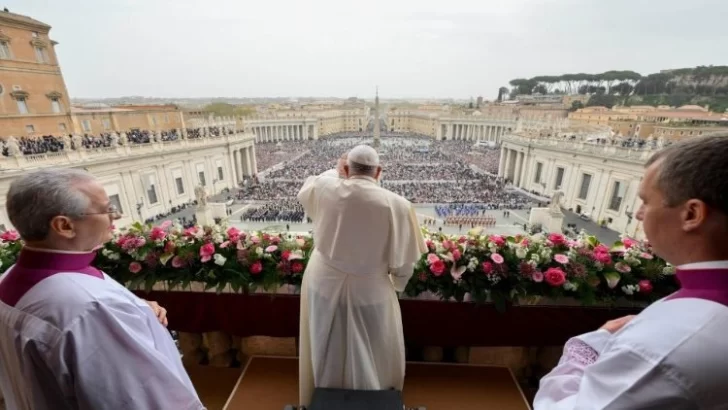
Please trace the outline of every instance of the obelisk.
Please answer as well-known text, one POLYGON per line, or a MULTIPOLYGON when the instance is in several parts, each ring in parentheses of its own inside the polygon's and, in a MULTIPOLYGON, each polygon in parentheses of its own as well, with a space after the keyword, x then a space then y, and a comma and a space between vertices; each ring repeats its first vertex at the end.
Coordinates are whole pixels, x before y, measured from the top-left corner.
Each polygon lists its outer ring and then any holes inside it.
POLYGON ((374 112, 374 132, 373 136, 374 140, 373 145, 377 149, 380 145, 380 121, 379 108, 378 85, 376 91, 374 112))

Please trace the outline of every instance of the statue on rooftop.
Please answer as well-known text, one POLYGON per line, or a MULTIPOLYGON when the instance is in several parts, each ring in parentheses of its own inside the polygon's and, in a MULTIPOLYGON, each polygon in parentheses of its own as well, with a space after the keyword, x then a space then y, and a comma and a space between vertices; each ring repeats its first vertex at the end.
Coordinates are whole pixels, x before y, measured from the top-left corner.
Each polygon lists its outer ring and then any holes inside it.
POLYGON ((194 191, 198 205, 198 206, 203 207, 207 206, 207 194, 206 190, 203 186, 199 185, 197 186, 196 186, 194 191))
POLYGON ((561 213, 561 201, 564 195, 562 191, 558 191, 553 194, 549 207, 550 212, 557 213, 561 213))
POLYGON ((22 153, 21 152, 19 144, 17 140, 14 136, 9 136, 6 140, 4 144, 8 152, 8 156, 13 157, 18 156, 22 153))

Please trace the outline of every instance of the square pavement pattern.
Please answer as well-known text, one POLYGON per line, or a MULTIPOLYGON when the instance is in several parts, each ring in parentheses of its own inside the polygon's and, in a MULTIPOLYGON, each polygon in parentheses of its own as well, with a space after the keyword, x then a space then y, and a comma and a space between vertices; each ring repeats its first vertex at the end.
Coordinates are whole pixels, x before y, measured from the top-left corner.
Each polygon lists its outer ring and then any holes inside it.
MULTIPOLYGON (((431 363, 408 363, 403 393, 404 403, 409 407, 423 406, 430 410, 478 410, 487 409, 510 410, 530 410, 526 399, 508 368, 470 365, 431 363)), ((298 404, 298 358, 252 357, 243 370, 236 369, 205 368, 197 366, 188 369, 201 399, 210 410, 234 410, 238 409, 281 410, 288 404, 298 404), (230 381, 237 376, 236 383, 230 381)))

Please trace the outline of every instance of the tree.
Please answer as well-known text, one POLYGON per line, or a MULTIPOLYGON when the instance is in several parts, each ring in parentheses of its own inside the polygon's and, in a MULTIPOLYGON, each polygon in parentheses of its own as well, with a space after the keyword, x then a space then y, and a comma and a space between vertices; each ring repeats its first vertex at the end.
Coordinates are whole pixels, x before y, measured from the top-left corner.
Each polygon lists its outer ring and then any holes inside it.
POLYGON ((533 88, 532 92, 545 95, 548 94, 548 91, 545 85, 543 84, 539 84, 533 88))
POLYGON ((498 92, 498 96, 497 100, 498 102, 502 102, 507 94, 509 94, 509 89, 506 87, 500 87, 498 92))
POLYGON ((531 79, 526 79, 520 78, 522 79, 515 79, 510 81, 509 83, 514 89, 511 93, 516 95, 520 94, 527 94, 529 95, 533 93, 533 89, 538 85, 538 82, 531 79))
POLYGON ((599 93, 592 95, 586 105, 587 107, 594 106, 603 106, 608 108, 612 108, 616 103, 616 98, 614 95, 602 93, 599 93))
POLYGON ((469 104, 468 108, 471 109, 475 108, 474 107, 474 105, 472 101, 469 103, 469 104))
POLYGON ((226 103, 211 103, 203 108, 203 110, 216 116, 248 116, 254 114, 256 111, 254 107, 247 106, 241 105, 234 105, 226 103))
POLYGON ((578 101, 573 101, 570 110, 572 112, 576 111, 579 109, 584 108, 584 104, 581 101, 577 100, 578 101))

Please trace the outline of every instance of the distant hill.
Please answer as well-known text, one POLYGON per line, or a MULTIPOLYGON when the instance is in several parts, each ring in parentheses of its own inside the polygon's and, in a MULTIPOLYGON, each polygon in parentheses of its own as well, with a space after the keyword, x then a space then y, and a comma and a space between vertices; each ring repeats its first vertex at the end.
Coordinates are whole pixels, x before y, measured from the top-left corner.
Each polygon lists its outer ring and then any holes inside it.
MULTIPOLYGON (((569 94, 587 94, 592 95, 586 106, 641 105, 664 105, 677 106, 692 104, 708 107, 711 111, 724 112, 728 109, 728 66, 700 66, 693 68, 686 68, 665 70, 644 76, 633 71, 609 71, 597 74, 578 73, 555 76, 538 76, 528 79, 523 78, 511 80, 510 95, 542 93, 569 94)), ((579 108, 576 102, 574 109, 579 108)))

